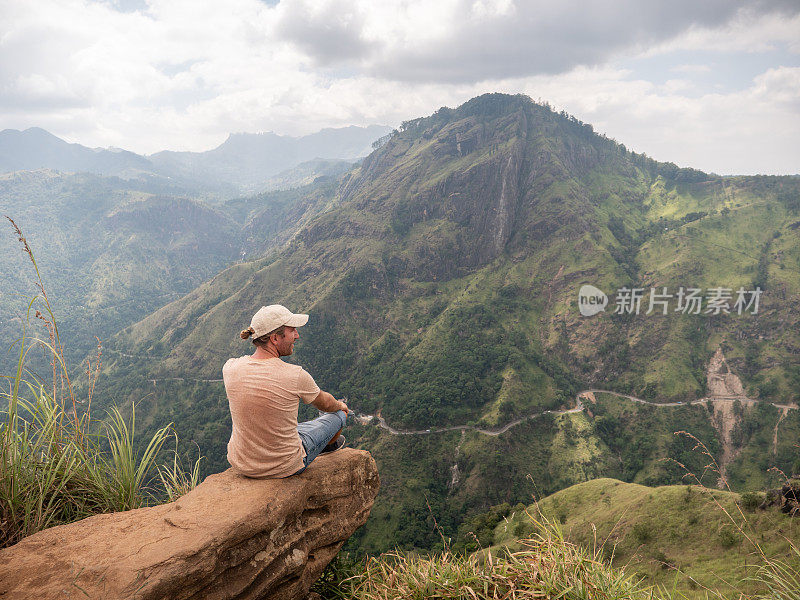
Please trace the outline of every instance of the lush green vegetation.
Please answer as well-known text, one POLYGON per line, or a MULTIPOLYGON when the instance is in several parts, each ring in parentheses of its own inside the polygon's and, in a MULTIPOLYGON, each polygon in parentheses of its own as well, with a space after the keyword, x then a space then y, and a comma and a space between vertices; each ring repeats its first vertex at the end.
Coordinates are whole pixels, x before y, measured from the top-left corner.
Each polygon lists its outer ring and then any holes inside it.
MULTIPOLYGON (((530 501, 603 476, 646 485, 679 484, 684 473, 677 460, 711 486, 717 474, 703 472, 705 460, 677 430, 693 432, 719 461, 725 445, 711 405, 649 406, 601 393, 583 412, 558 415, 545 412, 571 408, 580 389, 603 388, 658 403, 692 401, 707 394, 705 369, 718 346, 750 395, 768 402, 736 408, 728 479, 736 491, 755 490, 770 482, 770 468, 794 469, 800 416, 767 404, 797 400, 800 322, 792 300, 800 291, 800 180, 783 177, 718 177, 653 161, 593 132, 588 125, 519 96, 489 95, 405 124, 360 165, 339 180, 323 179, 306 188, 235 200, 216 208, 121 180, 47 173, 17 175, 0 180, 0 193, 29 220, 38 219, 49 240, 48 269, 64 275, 56 289, 75 328, 62 333, 88 353, 93 332, 121 332, 106 342, 96 388, 90 376, 79 377, 74 393, 102 410, 122 405, 129 423, 135 403, 139 440, 126 453, 144 455, 151 438, 164 443, 163 423, 173 422, 183 444, 176 451, 183 461, 205 454, 203 474, 223 469, 230 424, 220 371, 226 359, 252 350, 237 335, 260 305, 276 301, 312 314, 292 359, 305 366, 324 389, 348 399, 357 412, 382 414, 394 426, 422 430, 463 423, 490 429, 530 416, 500 436, 454 431, 397 437, 374 425, 350 425, 348 444, 370 450, 378 462, 383 487, 367 524, 348 544, 354 554, 438 549, 455 571, 474 567, 455 553, 485 546, 530 501), (646 314, 647 293, 639 315, 613 314, 615 290, 624 287, 755 287, 765 289, 758 315, 646 314), (575 298, 581 285, 593 284, 611 295, 606 312, 590 319, 579 316, 575 298), (177 294, 182 298, 152 313, 177 294)), ((38 423, 36 414, 58 414, 62 393, 49 402, 34 394, 17 403, 5 434, 23 444, 49 440, 52 429, 38 423)), ((91 462, 128 436, 119 417, 116 430, 65 462, 91 462)), ((409 581, 428 564, 405 553, 409 572, 374 563, 375 570, 409 581)), ((3 273, 3 290, 37 291, 20 286, 24 254, 3 273)), ((655 544, 652 527, 632 523, 627 541, 655 544)), ((2 299, 20 319, 1 323, 5 334, 26 322, 18 302, 6 294, 2 299)), ((740 538, 720 528, 720 553, 741 549, 740 538)), ((570 514, 554 512, 571 536, 570 514)), ((181 479, 175 462, 162 480, 181 479)), ((30 372, 31 394, 45 378, 30 372)), ((675 545, 654 550, 673 560, 675 545)), ((525 534, 526 521, 512 527, 515 538, 525 534)), ((77 431, 87 431, 85 422, 73 417, 77 431)), ((115 461, 100 469, 108 480, 115 461)))
POLYGON ((572 599, 621 600, 652 599, 653 590, 623 568, 612 568, 604 558, 601 550, 591 551, 567 541, 556 523, 542 521, 538 530, 520 543, 521 549, 495 556, 476 553, 465 555, 447 550, 430 556, 396 552, 367 559, 363 565, 349 565, 347 570, 336 564, 314 587, 327 598, 349 598, 361 600, 420 598, 462 599, 469 598, 474 600, 556 598, 572 599))
POLYGON ((706 444, 714 457, 721 454, 721 444, 709 418, 708 409, 703 405, 672 407, 667 408, 631 402, 609 394, 596 394, 597 402, 589 407, 594 416, 594 429, 611 453, 619 457, 620 479, 650 486, 654 486, 680 482, 686 471, 679 464, 683 465, 692 472, 701 474, 701 481, 710 486, 716 485, 717 474, 704 469, 708 458, 694 451, 694 442, 682 436, 677 436, 673 433, 680 430, 691 432, 706 444))
MULTIPOLYGON (((62 174, 46 171, 16 173, 0 177, 0 200, 5 215, 13 218, 28 234, 31 242, 38 250, 43 277, 49 282, 50 290, 59 300, 56 311, 62 325, 62 334, 69 340, 68 359, 78 363, 96 347, 96 336, 106 340, 123 327, 184 294, 237 258, 237 225, 217 211, 199 202, 176 196, 176 189, 167 195, 156 185, 85 174, 62 174)), ((4 315, 0 322, 0 335, 9 342, 18 336, 25 318, 26 299, 37 292, 35 281, 31 279, 27 256, 17 246, 9 228, 0 238, 3 266, 0 276, 0 309, 4 315)), ((14 353, 3 352, 0 361, 3 370, 10 370, 16 362, 14 353)), ((36 364, 31 353, 31 367, 36 364)))
MULTIPOLYGON (((229 425, 220 369, 227 358, 251 351, 237 336, 259 306, 274 301, 311 314, 292 359, 308 369, 323 389, 345 397, 358 412, 382 414, 393 426, 421 430, 460 423, 496 428, 523 416, 574 406, 576 392, 588 388, 608 389, 656 402, 696 400, 706 394, 706 367, 719 346, 751 397, 787 403, 796 397, 800 322, 788 299, 800 292, 800 218, 794 198, 800 193, 800 182, 791 178, 721 178, 652 161, 592 132, 590 127, 522 97, 490 95, 406 124, 336 185, 317 188, 305 198, 315 207, 285 245, 254 261, 239 263, 113 338, 99 381, 99 403, 138 404, 148 436, 163 422, 174 421, 184 442, 184 457, 206 454, 208 470, 224 468, 229 425), (756 280, 768 282, 758 315, 646 314, 648 293, 639 315, 615 315, 613 290, 625 287, 751 287, 756 280), (580 317, 575 303, 579 287, 589 282, 611 295, 606 312, 591 318, 580 317)), ((469 431, 396 438, 373 426, 354 426, 348 443, 370 450, 377 458, 384 486, 367 527, 352 544, 359 552, 434 547, 439 538, 427 519, 426 497, 446 535, 455 538, 462 523, 500 503, 514 504, 599 476, 655 485, 680 482, 681 472, 663 458, 674 457, 694 469, 702 466, 675 430, 694 432, 719 460, 724 445, 710 410, 702 406, 650 407, 600 395, 583 415, 533 417, 496 438, 469 431)), ((797 411, 791 411, 778 425, 779 411, 765 405, 744 411, 728 476, 736 490, 756 489, 770 482, 769 468, 793 469, 792 445, 800 432, 797 411)), ((289 206, 305 202, 298 191, 270 197, 289 206)), ((248 203, 230 204, 240 214, 256 219, 248 203)))
POLYGON ((796 576, 800 568, 800 556, 797 551, 800 540, 800 523, 794 518, 775 509, 759 510, 752 498, 726 491, 714 490, 698 485, 677 485, 652 488, 610 479, 597 479, 565 489, 524 508, 507 512, 495 528, 491 542, 495 547, 518 548, 525 542, 518 541, 537 529, 541 515, 560 523, 567 539, 586 548, 603 548, 614 564, 646 578, 646 583, 673 589, 690 598, 703 598, 710 589, 712 596, 735 597, 740 592, 749 597, 768 592, 761 578, 768 570, 774 576, 773 566, 784 563, 796 576))
POLYGON ((544 598, 690 600, 708 599, 797 600, 800 589, 800 556, 797 527, 790 516, 777 512, 757 515, 743 497, 698 486, 651 488, 602 479, 569 488, 528 507, 499 506, 485 515, 487 525, 494 521, 495 546, 468 553, 451 550, 445 542, 445 550, 431 553, 391 552, 357 561, 343 553, 332 562, 312 588, 327 599, 451 598, 456 599, 544 598))
MULTIPOLYGON (((328 202, 336 183, 327 177, 297 190, 260 195, 215 207, 207 201, 186 198, 180 188, 166 187, 162 180, 130 180, 86 174, 65 174, 45 170, 0 175, 0 200, 5 214, 15 219, 29 235, 32 244, 39 249, 43 273, 59 303, 56 310, 62 324, 62 334, 70 341, 67 358, 76 363, 95 350, 97 337, 105 342, 120 330, 188 292, 238 260, 259 256, 282 243, 328 202)), ((16 337, 25 319, 26 298, 36 293, 35 283, 28 275, 27 257, 16 246, 12 235, 0 235, 3 268, 0 272, 0 338, 10 341, 16 337)), ((10 371, 16 362, 14 352, 0 354, 0 367, 10 371)), ((28 355, 31 368, 48 363, 37 355, 28 355)), ((106 345, 107 354, 131 353, 106 345)))
POLYGON ((132 408, 130 419, 126 420, 115 406, 109 409, 107 420, 92 420, 91 406, 98 361, 86 364, 89 385, 85 396, 77 395, 71 382, 59 329, 30 248, 15 224, 16 233, 34 267, 39 295, 31 299, 21 338, 14 346, 17 351, 17 365, 14 373, 2 376, 10 391, 0 393, 4 405, 0 409, 0 547, 12 545, 24 537, 46 528, 75 521, 99 513, 128 510, 179 496, 195 486, 199 478, 199 463, 189 474, 185 473, 176 452, 170 466, 158 466, 164 444, 172 432, 171 424, 157 429, 140 450, 135 437, 135 412, 132 408), (51 358, 52 380, 44 380, 28 369, 26 361, 29 353, 36 347, 44 348, 51 358), (42 322, 49 335, 47 339, 32 337, 27 334, 31 315, 42 322))

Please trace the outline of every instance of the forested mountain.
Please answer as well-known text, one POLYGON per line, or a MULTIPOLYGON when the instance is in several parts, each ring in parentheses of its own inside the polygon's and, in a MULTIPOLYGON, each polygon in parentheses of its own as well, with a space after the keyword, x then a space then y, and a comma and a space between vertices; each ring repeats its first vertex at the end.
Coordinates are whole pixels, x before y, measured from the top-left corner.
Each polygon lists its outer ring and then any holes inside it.
POLYGON ((651 160, 593 132, 590 126, 523 97, 492 94, 405 124, 338 184, 334 196, 279 249, 258 260, 237 264, 110 340, 114 354, 98 385, 109 400, 136 402, 154 424, 173 421, 186 442, 196 442, 208 457, 208 469, 222 469, 229 426, 219 370, 228 357, 251 351, 237 336, 259 305, 277 302, 312 315, 292 358, 307 367, 324 389, 347 397, 357 412, 382 415, 391 426, 419 431, 417 435, 393 435, 374 425, 353 425, 351 441, 371 450, 380 464, 383 488, 369 523, 354 543, 373 551, 392 545, 429 547, 438 541, 430 517, 452 533, 464 516, 500 501, 518 502, 602 475, 649 484, 678 482, 683 472, 660 459, 668 455, 700 471, 706 459, 691 452, 691 442, 671 435, 680 428, 694 432, 727 467, 734 486, 762 484, 771 465, 792 469, 800 425, 796 411, 772 406, 795 401, 800 380, 798 295, 800 290, 800 180, 787 177, 719 177, 651 160), (730 419, 721 419, 733 402, 689 404, 708 395, 709 367, 718 347, 744 385, 730 419), (577 298, 582 285, 593 285, 609 295, 607 310, 589 318, 581 315, 577 298), (576 413, 547 413, 575 407, 577 392, 592 388, 630 395, 654 405, 602 394, 576 413), (614 314, 616 290, 642 288, 642 310, 614 314), (679 288, 698 288, 705 299, 699 314, 676 311, 679 288), (762 290, 759 309, 735 310, 736 290, 762 290), (728 312, 714 310, 709 295, 715 287, 733 290, 728 312), (652 289, 673 294, 667 312, 647 311, 652 289), (457 424, 486 430, 438 431, 457 424), (496 436, 491 431, 535 414, 496 436))
MULTIPOLYGON (((119 330, 185 294, 243 256, 259 256, 271 248, 270 241, 277 243, 296 228, 327 203, 332 192, 330 182, 325 178, 301 188, 235 200, 219 208, 181 194, 181 188, 166 186, 162 180, 127 180, 84 173, 65 174, 47 170, 17 172, 0 176, 0 203, 2 214, 15 220, 32 247, 71 359, 82 359, 97 343, 95 336, 105 341, 119 330)), ((3 267, 0 277, 0 335, 6 342, 6 350, 21 333, 29 299, 37 293, 34 268, 15 235, 9 222, 0 240, 3 267)), ((7 367, 17 362, 16 352, 0 354, 0 365, 7 367)))
MULTIPOLYGON (((63 174, 52 171, 15 172, 0 178, 0 201, 4 213, 20 226, 34 252, 71 357, 83 358, 96 343, 94 335, 106 340, 120 328, 186 293, 240 256, 239 228, 234 221, 217 210, 188 198, 160 193, 156 189, 119 179, 88 174, 63 174)), ((34 269, 7 221, 0 241, 3 263, 0 303, 4 317, 0 329, 3 339, 9 343, 21 334, 27 299, 37 293, 34 269)), ((4 351, 3 365, 16 361, 15 356, 6 356, 4 351)))

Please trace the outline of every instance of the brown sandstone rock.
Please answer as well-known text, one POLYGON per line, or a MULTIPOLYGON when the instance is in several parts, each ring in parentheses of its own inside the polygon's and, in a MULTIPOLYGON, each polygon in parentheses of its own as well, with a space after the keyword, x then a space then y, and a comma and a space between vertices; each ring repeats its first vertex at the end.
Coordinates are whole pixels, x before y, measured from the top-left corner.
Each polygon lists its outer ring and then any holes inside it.
POLYGON ((380 485, 376 465, 369 453, 348 448, 317 458, 303 474, 280 480, 255 480, 238 476, 230 470, 208 477, 200 486, 174 503, 120 513, 93 516, 83 521, 42 531, 0 551, 0 599, 98 598, 109 599, 301 599, 306 597, 312 584, 345 541, 366 520, 380 485))

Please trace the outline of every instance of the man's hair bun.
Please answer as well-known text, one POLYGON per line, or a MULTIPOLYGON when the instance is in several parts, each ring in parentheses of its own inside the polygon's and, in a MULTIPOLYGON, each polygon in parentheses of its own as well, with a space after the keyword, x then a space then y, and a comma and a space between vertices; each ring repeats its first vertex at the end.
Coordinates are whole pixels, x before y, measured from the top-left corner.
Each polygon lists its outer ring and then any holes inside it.
POLYGON ((252 327, 248 328, 248 329, 241 331, 240 336, 243 339, 247 339, 252 335, 253 335, 254 331, 252 327))

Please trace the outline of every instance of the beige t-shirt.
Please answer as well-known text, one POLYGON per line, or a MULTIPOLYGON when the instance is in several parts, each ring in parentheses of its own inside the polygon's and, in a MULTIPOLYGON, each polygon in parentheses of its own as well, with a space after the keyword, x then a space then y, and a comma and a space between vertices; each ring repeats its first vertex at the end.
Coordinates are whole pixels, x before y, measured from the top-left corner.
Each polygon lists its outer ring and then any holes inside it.
POLYGON ((256 359, 251 356, 228 359, 223 368, 223 378, 229 403, 232 420, 232 434, 228 446, 227 460, 237 471, 247 476, 278 478, 290 475, 302 468, 305 454, 297 429, 298 402, 311 403, 320 391, 310 374, 301 367, 287 363, 278 358, 256 359))

